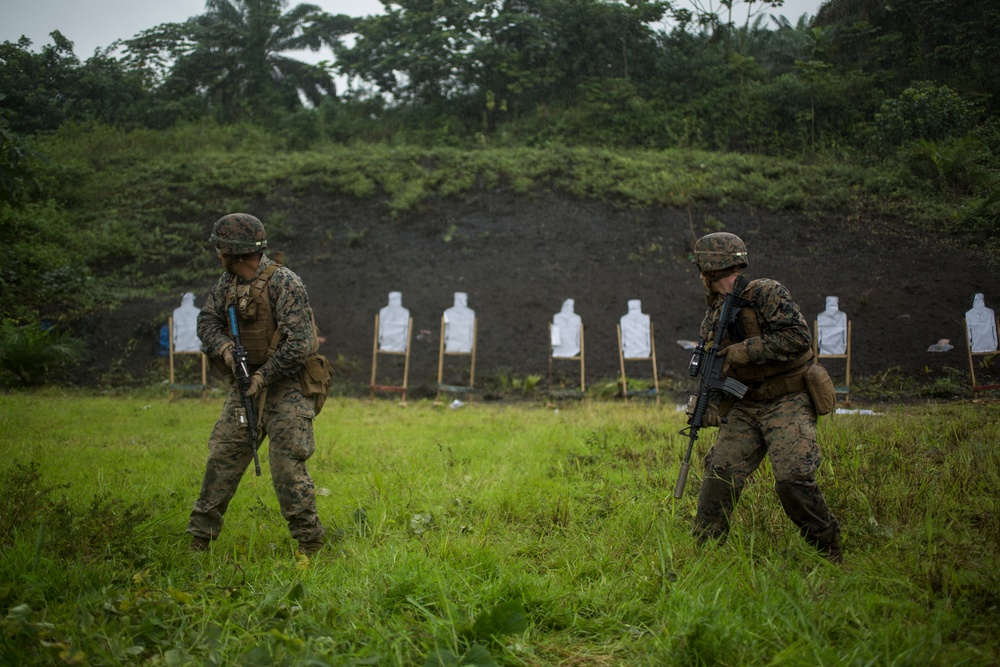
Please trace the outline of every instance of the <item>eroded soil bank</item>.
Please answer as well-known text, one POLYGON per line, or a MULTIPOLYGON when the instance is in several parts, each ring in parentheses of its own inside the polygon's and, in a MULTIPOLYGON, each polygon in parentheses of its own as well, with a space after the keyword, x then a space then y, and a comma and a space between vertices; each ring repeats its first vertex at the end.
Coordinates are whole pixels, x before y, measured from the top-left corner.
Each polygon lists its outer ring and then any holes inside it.
MULTIPOLYGON (((974 249, 833 215, 817 219, 740 210, 701 212, 690 218, 686 210, 627 210, 553 194, 529 196, 493 191, 460 200, 437 201, 412 214, 393 219, 380 203, 307 196, 271 236, 272 250, 283 250, 286 263, 304 278, 325 341, 322 351, 337 362, 342 381, 367 388, 371 369, 374 318, 390 291, 399 291, 415 322, 409 381, 415 395, 432 392, 437 378, 440 320, 457 291, 465 292, 478 320, 476 384, 548 373, 548 325, 565 298, 572 298, 585 327, 587 382, 616 378, 619 372, 616 326, 630 299, 639 299, 653 322, 659 375, 666 388, 685 383, 689 354, 676 341, 695 339, 704 307, 704 292, 689 258, 694 236, 713 230, 731 231, 745 239, 750 253, 749 276, 778 279, 789 289, 810 321, 824 308, 826 295, 835 295, 852 322, 852 376, 856 379, 888 373, 924 382, 968 372, 963 320, 976 292, 984 292, 988 306, 1000 305, 996 270, 974 249), (929 346, 945 337, 955 348, 945 353, 927 352, 929 346)), ((80 381, 97 382, 113 368, 126 377, 149 380, 160 370, 158 331, 181 297, 165 293, 161 301, 134 301, 88 324, 86 333, 91 345, 90 367, 80 381)), ((379 367, 388 382, 401 377, 401 359, 382 358, 379 367)), ((459 383, 467 364, 457 358, 446 364, 448 379, 459 383)), ((577 367, 561 361, 555 369, 572 385, 577 367)), ((200 307, 210 285, 190 285, 200 307)), ((629 365, 629 375, 650 376, 650 366, 629 365)), ((255 212, 268 225, 267 203, 255 212)), ((215 218, 206 213, 206 231, 215 218)))

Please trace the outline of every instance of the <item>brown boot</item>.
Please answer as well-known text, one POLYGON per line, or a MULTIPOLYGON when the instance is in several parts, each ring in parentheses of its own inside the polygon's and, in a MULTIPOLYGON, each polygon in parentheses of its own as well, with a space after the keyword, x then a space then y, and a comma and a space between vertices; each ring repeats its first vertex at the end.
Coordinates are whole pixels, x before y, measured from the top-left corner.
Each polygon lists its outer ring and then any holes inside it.
POLYGON ((324 545, 323 541, 314 541, 310 542, 298 541, 298 552, 303 555, 310 556, 316 554, 324 545))
POLYGON ((193 537, 189 546, 189 551, 192 553, 200 553, 208 551, 210 547, 210 540, 197 537, 193 537))

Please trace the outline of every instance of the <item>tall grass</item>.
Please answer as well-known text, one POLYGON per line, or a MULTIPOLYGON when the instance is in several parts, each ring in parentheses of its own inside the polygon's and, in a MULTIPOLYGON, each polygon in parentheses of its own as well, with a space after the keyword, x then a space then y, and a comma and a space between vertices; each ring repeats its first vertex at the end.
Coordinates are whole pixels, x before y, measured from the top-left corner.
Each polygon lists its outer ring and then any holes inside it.
MULTIPOLYGON (((65 504, 93 514, 93 497, 115 498, 151 517, 133 529, 136 549, 58 556, 44 527, 61 525, 43 512, 18 526, 0 553, 1 648, 3 664, 75 664, 686 665, 994 664, 1000 659, 997 486, 1000 480, 998 405, 967 404, 904 406, 876 416, 837 416, 821 420, 822 486, 844 529, 845 565, 829 565, 803 543, 774 498, 769 469, 760 469, 738 506, 732 539, 723 547, 698 549, 689 535, 699 479, 693 474, 684 499, 675 503, 671 494, 682 453, 681 416, 669 405, 580 402, 559 407, 467 405, 454 411, 418 401, 403 409, 392 403, 331 399, 316 423, 317 452, 310 462, 331 544, 310 560, 296 558, 267 477, 247 475, 229 510, 225 530, 208 554, 189 556, 183 528, 200 484, 207 437, 221 402, 142 396, 99 396, 45 391, 0 395, 0 474, 34 464, 43 487, 65 495, 65 504)), ((106 524, 121 525, 120 507, 105 503, 106 524)), ((701 455, 712 442, 711 431, 697 443, 701 455)))

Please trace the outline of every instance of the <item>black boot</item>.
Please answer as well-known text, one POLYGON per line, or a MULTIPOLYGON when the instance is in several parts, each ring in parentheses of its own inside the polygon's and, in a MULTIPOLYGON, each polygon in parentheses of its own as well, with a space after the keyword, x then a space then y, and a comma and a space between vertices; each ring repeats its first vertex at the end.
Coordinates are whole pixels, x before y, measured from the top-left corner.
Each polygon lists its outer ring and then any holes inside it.
POLYGON ((840 533, 839 524, 828 508, 824 496, 815 482, 778 482, 774 487, 786 514, 799 529, 803 538, 832 563, 842 563, 843 557, 839 541, 840 533))
POLYGON ((711 538, 721 544, 725 542, 730 528, 730 516, 740 494, 740 489, 736 488, 732 482, 713 475, 706 478, 703 482, 700 489, 693 533, 699 543, 703 543, 711 538))

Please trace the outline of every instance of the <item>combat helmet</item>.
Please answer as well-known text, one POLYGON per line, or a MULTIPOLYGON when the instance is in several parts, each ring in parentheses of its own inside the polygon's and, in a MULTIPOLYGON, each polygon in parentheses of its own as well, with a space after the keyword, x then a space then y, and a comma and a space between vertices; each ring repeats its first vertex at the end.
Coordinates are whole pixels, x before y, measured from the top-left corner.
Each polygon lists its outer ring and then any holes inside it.
POLYGON ((214 225, 210 241, 221 254, 232 256, 236 256, 258 252, 267 248, 266 232, 260 220, 252 215, 243 213, 236 213, 223 216, 214 225))
POLYGON ((741 269, 748 266, 748 254, 744 241, 734 234, 722 232, 705 235, 697 241, 694 247, 694 261, 698 266, 701 273, 709 273, 737 267, 741 269))

